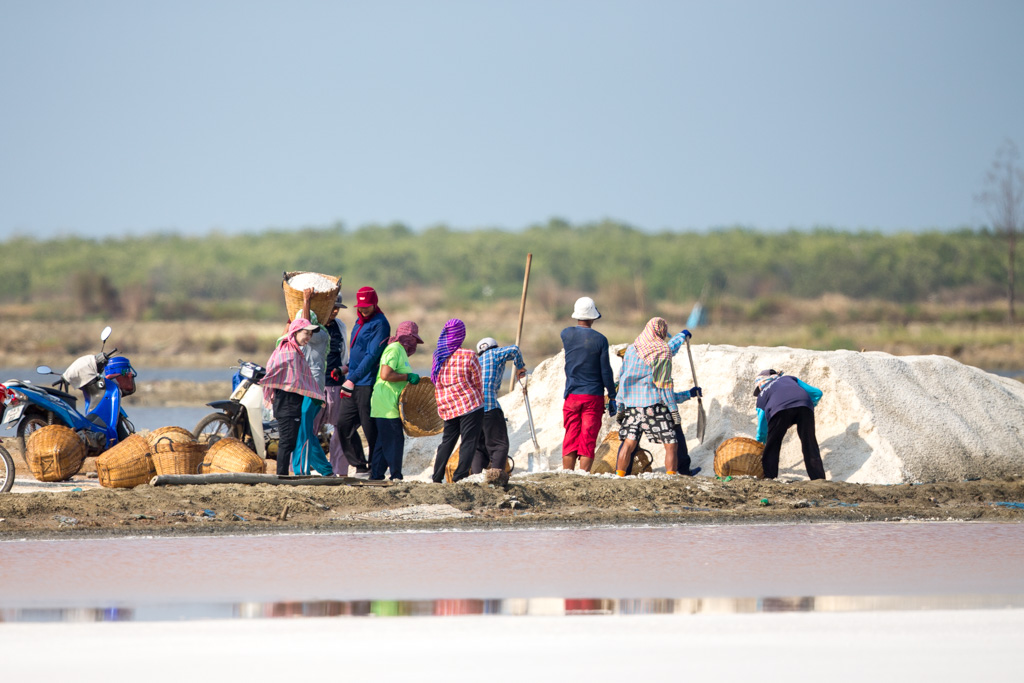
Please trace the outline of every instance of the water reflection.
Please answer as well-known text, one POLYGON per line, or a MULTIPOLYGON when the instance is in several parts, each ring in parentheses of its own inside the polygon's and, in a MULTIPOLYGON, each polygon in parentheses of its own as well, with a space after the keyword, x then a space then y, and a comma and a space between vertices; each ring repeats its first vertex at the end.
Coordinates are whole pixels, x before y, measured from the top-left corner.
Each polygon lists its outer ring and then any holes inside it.
POLYGON ((175 621, 205 619, 325 618, 330 617, 451 617, 475 615, 513 616, 568 616, 599 615, 604 616, 738 614, 791 612, 834 612, 1011 609, 1024 608, 1024 595, 942 595, 938 596, 815 596, 744 598, 654 598, 632 599, 577 598, 392 600, 242 602, 238 603, 195 603, 122 607, 86 608, 0 608, 0 622, 62 622, 175 621))

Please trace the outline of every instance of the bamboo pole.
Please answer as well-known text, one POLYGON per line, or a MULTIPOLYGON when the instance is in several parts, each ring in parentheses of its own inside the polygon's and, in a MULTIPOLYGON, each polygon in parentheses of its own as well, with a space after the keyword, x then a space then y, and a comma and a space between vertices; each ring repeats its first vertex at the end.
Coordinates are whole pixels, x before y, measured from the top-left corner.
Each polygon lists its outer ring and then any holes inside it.
MULTIPOLYGON (((524 278, 519 312, 518 325, 515 343, 518 348, 520 346, 525 310, 532 257, 532 253, 528 253, 526 261, 524 278)), ((509 392, 515 388, 516 374, 514 370, 510 379, 509 392)))

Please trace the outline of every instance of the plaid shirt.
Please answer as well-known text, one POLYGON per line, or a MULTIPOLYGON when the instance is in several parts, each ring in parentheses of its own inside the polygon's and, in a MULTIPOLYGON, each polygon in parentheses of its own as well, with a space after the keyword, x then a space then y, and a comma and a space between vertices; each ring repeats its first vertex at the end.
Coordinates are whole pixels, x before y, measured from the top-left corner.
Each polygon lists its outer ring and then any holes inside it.
POLYGON ((436 384, 436 399, 439 416, 444 420, 450 420, 480 408, 483 402, 482 372, 479 360, 472 350, 459 348, 447 359, 441 367, 436 384))
POLYGON ((483 407, 486 412, 500 407, 496 397, 502 383, 505 366, 508 361, 513 361, 517 369, 526 368, 520 350, 515 344, 503 347, 489 349, 480 356, 480 361, 482 369, 483 397, 483 407))
POLYGON ((636 352, 635 346, 631 344, 627 347, 620 372, 619 387, 617 399, 622 406, 638 408, 661 404, 665 406, 671 411, 677 410, 676 398, 672 388, 658 389, 654 384, 651 366, 644 361, 636 352))

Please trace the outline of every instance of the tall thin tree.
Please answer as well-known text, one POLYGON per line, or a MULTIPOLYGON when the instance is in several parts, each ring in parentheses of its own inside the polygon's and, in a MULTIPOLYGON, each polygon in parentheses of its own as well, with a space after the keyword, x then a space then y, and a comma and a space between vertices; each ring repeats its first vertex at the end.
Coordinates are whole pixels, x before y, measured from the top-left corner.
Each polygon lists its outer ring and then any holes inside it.
POLYGON ((1018 236, 1024 227, 1024 170, 1020 166, 1020 154, 1016 145, 1012 140, 1006 139, 998 150, 990 168, 986 174, 983 192, 977 196, 977 200, 984 206, 992 223, 992 227, 998 236, 1005 240, 1007 245, 1007 277, 1008 319, 1012 325, 1015 321, 1015 255, 1018 236))

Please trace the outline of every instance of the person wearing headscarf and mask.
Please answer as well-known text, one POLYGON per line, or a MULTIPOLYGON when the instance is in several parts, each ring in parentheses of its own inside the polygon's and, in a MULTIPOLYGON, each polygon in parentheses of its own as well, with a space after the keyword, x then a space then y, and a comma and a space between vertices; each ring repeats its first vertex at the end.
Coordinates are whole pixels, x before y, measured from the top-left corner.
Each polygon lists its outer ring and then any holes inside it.
POLYGON ((468 476, 482 434, 483 418, 483 391, 481 366, 475 352, 461 347, 466 335, 465 323, 457 318, 446 321, 433 356, 431 379, 435 383, 438 412, 444 422, 443 435, 436 454, 432 479, 436 483, 444 482, 445 469, 457 442, 461 439, 459 464, 453 476, 453 481, 458 481, 468 476))
POLYGON ((266 366, 267 372, 261 383, 264 393, 264 400, 272 405, 278 423, 279 435, 277 461, 277 475, 287 475, 291 464, 296 473, 311 466, 321 474, 329 475, 331 470, 317 439, 301 431, 312 432, 313 418, 325 399, 323 391, 317 382, 301 349, 320 328, 307 319, 298 318, 291 322, 285 336, 280 339, 266 366), (296 448, 301 439, 304 448, 296 448))
POLYGON ((756 409, 758 423, 756 439, 765 444, 762 454, 762 464, 765 478, 777 478, 782 441, 789 428, 796 424, 806 470, 810 479, 825 479, 826 476, 815 431, 814 410, 823 395, 822 390, 809 385, 794 377, 772 369, 761 370, 755 378, 753 395, 757 398, 756 409))
POLYGON ((418 332, 418 325, 411 321, 403 321, 397 328, 395 335, 389 338, 380 360, 378 376, 374 385, 371 400, 371 414, 377 427, 377 438, 370 462, 370 480, 383 480, 386 471, 390 469, 390 479, 403 480, 402 469, 404 446, 404 432, 398 405, 401 394, 407 384, 418 384, 420 377, 412 371, 409 358, 423 341, 418 332))
POLYGON ((368 478, 370 469, 367 456, 375 449, 377 434, 376 426, 371 415, 371 399, 378 372, 380 358, 391 332, 390 324, 379 307, 377 294, 372 287, 362 287, 357 292, 355 306, 357 318, 351 334, 348 374, 340 389, 341 401, 337 426, 343 452, 349 465, 355 468, 355 477, 368 478), (364 454, 362 442, 356 431, 361 425, 367 442, 368 452, 364 454))
POLYGON ((681 337, 682 342, 691 335, 686 329, 669 342, 667 322, 663 318, 655 317, 648 321, 644 329, 632 344, 626 348, 620 373, 618 399, 621 406, 620 433, 621 443, 618 455, 616 471, 619 476, 626 476, 631 468, 633 453, 642 435, 646 434, 652 442, 664 445, 666 474, 696 474, 690 469, 690 461, 682 435, 678 403, 702 395, 700 387, 695 387, 686 392, 675 393, 672 377, 672 342, 681 337))

